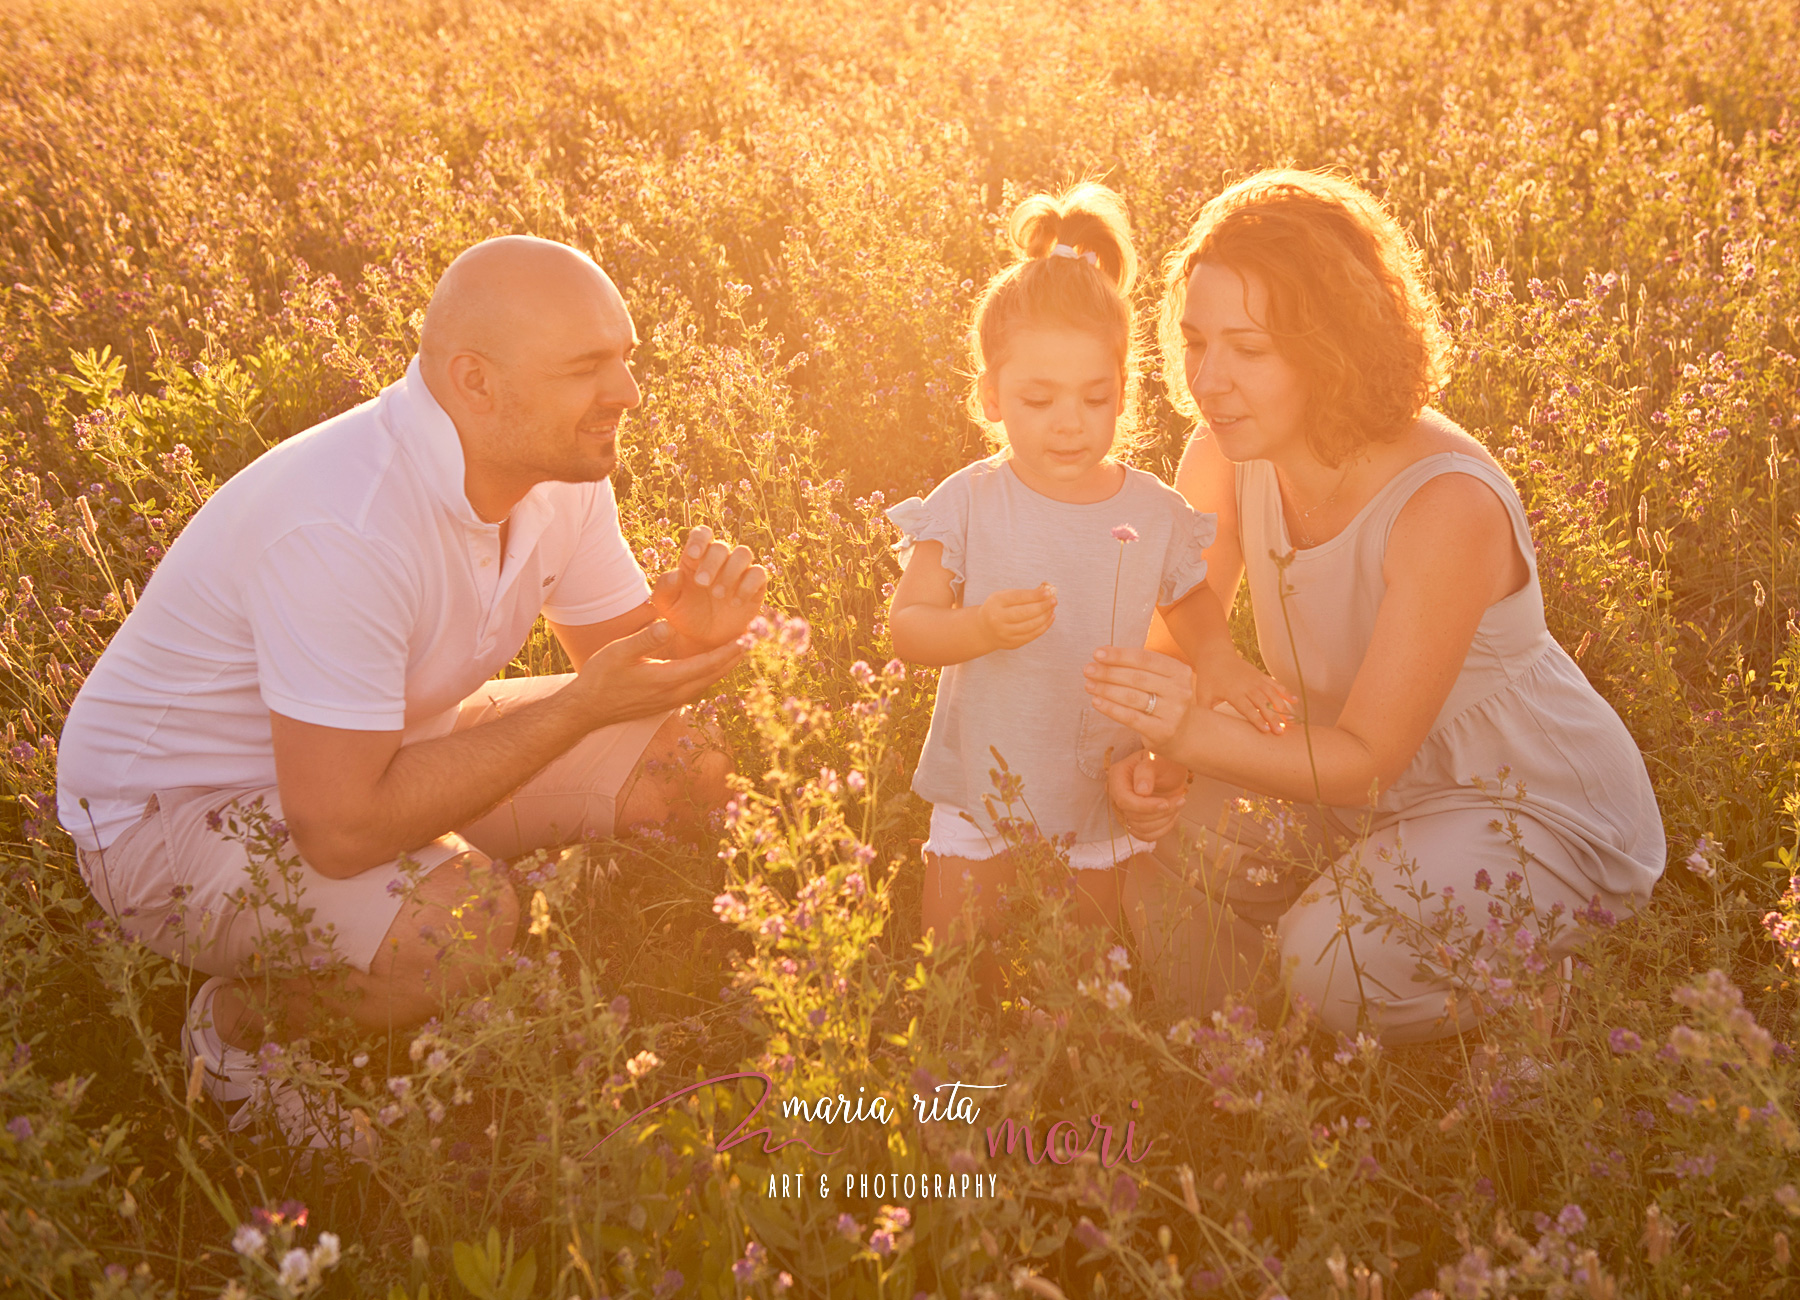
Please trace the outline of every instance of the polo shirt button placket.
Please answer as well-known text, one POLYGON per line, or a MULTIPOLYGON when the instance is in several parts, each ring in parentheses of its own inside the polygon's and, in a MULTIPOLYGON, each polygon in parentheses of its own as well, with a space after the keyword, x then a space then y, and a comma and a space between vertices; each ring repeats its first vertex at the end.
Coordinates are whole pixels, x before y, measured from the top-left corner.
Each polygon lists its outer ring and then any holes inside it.
POLYGON ((472 531, 471 550, 475 558, 478 593, 490 619, 498 581, 495 569, 495 559, 499 549, 497 530, 489 526, 477 526, 472 531))
POLYGON ((480 594, 485 608, 479 632, 476 653, 478 657, 485 657, 492 652, 497 641, 496 626, 498 615, 496 605, 499 583, 498 570, 496 566, 500 551, 498 528, 482 527, 473 541, 479 557, 478 562, 480 594))

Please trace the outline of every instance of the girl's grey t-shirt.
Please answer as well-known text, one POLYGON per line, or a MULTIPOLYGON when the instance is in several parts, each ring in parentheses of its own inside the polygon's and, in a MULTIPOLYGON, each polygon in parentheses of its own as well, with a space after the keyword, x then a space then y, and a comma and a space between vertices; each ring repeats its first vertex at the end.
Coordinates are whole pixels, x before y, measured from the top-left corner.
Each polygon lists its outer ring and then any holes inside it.
POLYGON ((1033 588, 1047 581, 1057 589, 1056 619, 1046 632, 1025 646, 997 651, 942 669, 931 725, 912 788, 925 799, 969 812, 983 832, 995 834, 995 817, 1032 822, 1047 839, 1073 834, 1075 843, 1107 842, 1122 830, 1110 810, 1103 785, 1109 749, 1115 759, 1143 747, 1137 733, 1092 709, 1082 670, 1099 646, 1143 646, 1155 607, 1173 604, 1202 582, 1207 568, 1202 553, 1215 536, 1216 515, 1196 513, 1183 497, 1154 475, 1128 466, 1121 490, 1105 501, 1083 504, 1057 502, 1024 485, 1003 452, 953 473, 926 498, 909 498, 886 512, 904 534, 899 550, 904 565, 917 541, 941 542, 943 567, 951 574, 964 607, 978 606, 995 591, 1033 588), (1136 532, 1136 541, 1120 541, 1113 530, 1122 525, 1136 532), (1007 782, 996 752, 1014 778, 1007 782))

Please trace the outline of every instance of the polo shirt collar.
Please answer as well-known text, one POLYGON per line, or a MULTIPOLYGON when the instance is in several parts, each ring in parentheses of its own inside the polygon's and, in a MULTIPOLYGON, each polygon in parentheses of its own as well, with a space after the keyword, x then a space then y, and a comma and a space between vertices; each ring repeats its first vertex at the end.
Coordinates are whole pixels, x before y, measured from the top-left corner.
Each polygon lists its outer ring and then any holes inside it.
POLYGON ((402 379, 389 387, 384 396, 393 406, 390 423, 405 453, 417 468, 424 483, 446 511, 458 522, 473 528, 490 529, 498 527, 479 518, 467 499, 465 484, 466 465, 461 442, 453 421, 434 398, 422 377, 419 356, 413 356, 402 379))

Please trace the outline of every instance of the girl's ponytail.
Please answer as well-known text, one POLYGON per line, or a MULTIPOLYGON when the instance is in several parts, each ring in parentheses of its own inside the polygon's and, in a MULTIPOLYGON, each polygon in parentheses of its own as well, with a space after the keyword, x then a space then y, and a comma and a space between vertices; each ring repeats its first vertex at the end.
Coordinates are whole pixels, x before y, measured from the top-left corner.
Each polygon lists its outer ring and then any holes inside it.
MULTIPOLYGON (((1135 412, 1137 333, 1129 297, 1139 268, 1123 198, 1096 182, 1083 182, 1058 195, 1036 194, 1020 202, 1011 213, 1006 230, 1019 259, 991 279, 977 302, 970 339, 974 378, 969 398, 969 411, 985 425, 981 388, 1005 361, 1011 338, 1019 328, 1060 327, 1087 330, 1105 339, 1118 357, 1126 413, 1120 420, 1115 448, 1126 453, 1135 445, 1135 412)), ((1005 444, 990 427, 990 439, 997 447, 1005 444)))
POLYGON ((1078 261, 1091 252, 1094 256, 1091 264, 1104 273, 1123 298, 1129 295, 1137 275, 1137 258, 1129 235, 1129 221, 1122 198, 1113 190, 1093 182, 1080 183, 1056 198, 1042 194, 1031 196, 1016 206, 1007 225, 1011 242, 1027 260, 1052 258, 1058 246, 1073 251, 1078 261))

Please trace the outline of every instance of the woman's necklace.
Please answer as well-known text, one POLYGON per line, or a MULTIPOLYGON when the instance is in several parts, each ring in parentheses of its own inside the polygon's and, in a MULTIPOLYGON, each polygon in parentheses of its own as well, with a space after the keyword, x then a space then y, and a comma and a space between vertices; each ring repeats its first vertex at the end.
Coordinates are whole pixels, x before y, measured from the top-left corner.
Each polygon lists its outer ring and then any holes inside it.
POLYGON ((1298 513, 1294 529, 1298 543, 1301 547, 1310 549, 1317 544, 1311 529, 1311 521, 1314 514, 1334 502, 1339 496, 1349 477, 1353 464, 1347 464, 1338 481, 1330 493, 1310 507, 1298 513))

